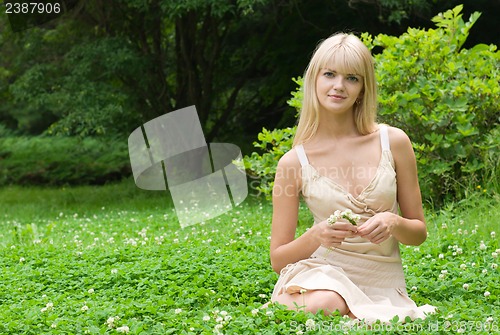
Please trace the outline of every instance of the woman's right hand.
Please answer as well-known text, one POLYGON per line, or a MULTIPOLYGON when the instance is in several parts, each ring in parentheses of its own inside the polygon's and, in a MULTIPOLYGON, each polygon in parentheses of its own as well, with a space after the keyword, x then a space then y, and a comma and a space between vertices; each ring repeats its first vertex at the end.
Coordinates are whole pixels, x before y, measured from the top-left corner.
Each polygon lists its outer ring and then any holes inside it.
POLYGON ((330 225, 326 220, 321 222, 314 226, 316 230, 316 239, 320 242, 321 246, 328 248, 336 247, 340 246, 345 239, 346 238, 355 236, 357 233, 357 227, 351 224, 352 223, 338 221, 330 225))

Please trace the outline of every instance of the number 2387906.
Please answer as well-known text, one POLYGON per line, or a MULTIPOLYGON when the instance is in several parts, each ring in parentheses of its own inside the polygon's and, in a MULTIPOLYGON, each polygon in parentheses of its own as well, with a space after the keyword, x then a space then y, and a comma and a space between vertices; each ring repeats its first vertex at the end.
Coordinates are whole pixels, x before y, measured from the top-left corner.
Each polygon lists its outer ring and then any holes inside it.
POLYGON ((16 2, 5 2, 5 13, 10 14, 43 14, 60 13, 62 9, 60 2, 16 2))

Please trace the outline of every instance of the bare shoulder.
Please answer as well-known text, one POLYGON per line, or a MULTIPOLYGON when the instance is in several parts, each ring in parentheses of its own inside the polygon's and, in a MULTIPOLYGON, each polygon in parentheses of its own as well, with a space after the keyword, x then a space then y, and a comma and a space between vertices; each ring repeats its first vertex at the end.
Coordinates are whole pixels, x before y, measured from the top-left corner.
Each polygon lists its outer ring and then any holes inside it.
POLYGON ((401 152, 408 152, 408 150, 413 151, 411 141, 409 137, 403 130, 396 127, 388 126, 388 133, 391 150, 396 153, 401 152))
POLYGON ((278 162, 278 168, 286 168, 284 169, 293 168, 299 168, 301 167, 299 159, 295 148, 293 148, 287 152, 282 156, 278 162))
POLYGON ((301 165, 295 148, 293 148, 284 154, 280 159, 277 166, 275 179, 275 183, 281 184, 292 184, 299 188, 300 188, 301 184, 301 165))

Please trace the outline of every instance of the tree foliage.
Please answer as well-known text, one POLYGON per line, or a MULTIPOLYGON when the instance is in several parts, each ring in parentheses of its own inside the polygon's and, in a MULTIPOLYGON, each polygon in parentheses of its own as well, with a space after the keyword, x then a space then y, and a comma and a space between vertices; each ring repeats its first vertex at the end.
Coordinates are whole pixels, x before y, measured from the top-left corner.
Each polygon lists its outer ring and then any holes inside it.
MULTIPOLYGON (((460 5, 439 15, 433 19, 438 28, 429 30, 411 28, 405 33, 398 37, 381 34, 373 38, 368 34, 363 34, 364 41, 369 48, 380 47, 384 50, 375 56, 377 81, 379 86, 379 109, 380 121, 402 128, 411 136, 416 155, 422 192, 425 199, 439 204, 445 199, 461 197, 466 186, 477 185, 497 179, 498 165, 499 130, 500 62, 500 53, 495 45, 479 44, 470 49, 461 48, 467 38, 469 31, 481 14, 473 13, 467 23, 462 18, 460 5)), ((270 131, 264 129, 254 146, 265 150, 263 154, 254 153, 246 159, 246 167, 263 180, 259 189, 268 195, 272 186, 271 182, 277 160, 291 147, 293 128, 270 131)), ((300 80, 299 88, 289 103, 300 108, 300 80)))

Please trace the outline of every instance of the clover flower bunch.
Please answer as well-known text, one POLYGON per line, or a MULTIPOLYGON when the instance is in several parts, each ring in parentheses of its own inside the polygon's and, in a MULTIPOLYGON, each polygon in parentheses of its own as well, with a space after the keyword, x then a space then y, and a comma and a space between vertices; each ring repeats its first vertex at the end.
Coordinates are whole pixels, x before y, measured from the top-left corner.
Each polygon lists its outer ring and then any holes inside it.
POLYGON ((353 213, 351 209, 347 209, 343 211, 337 210, 331 215, 329 217, 326 222, 330 225, 332 225, 340 219, 344 219, 348 221, 350 223, 355 226, 357 226, 357 224, 360 220, 361 219, 360 215, 356 214, 353 213))

